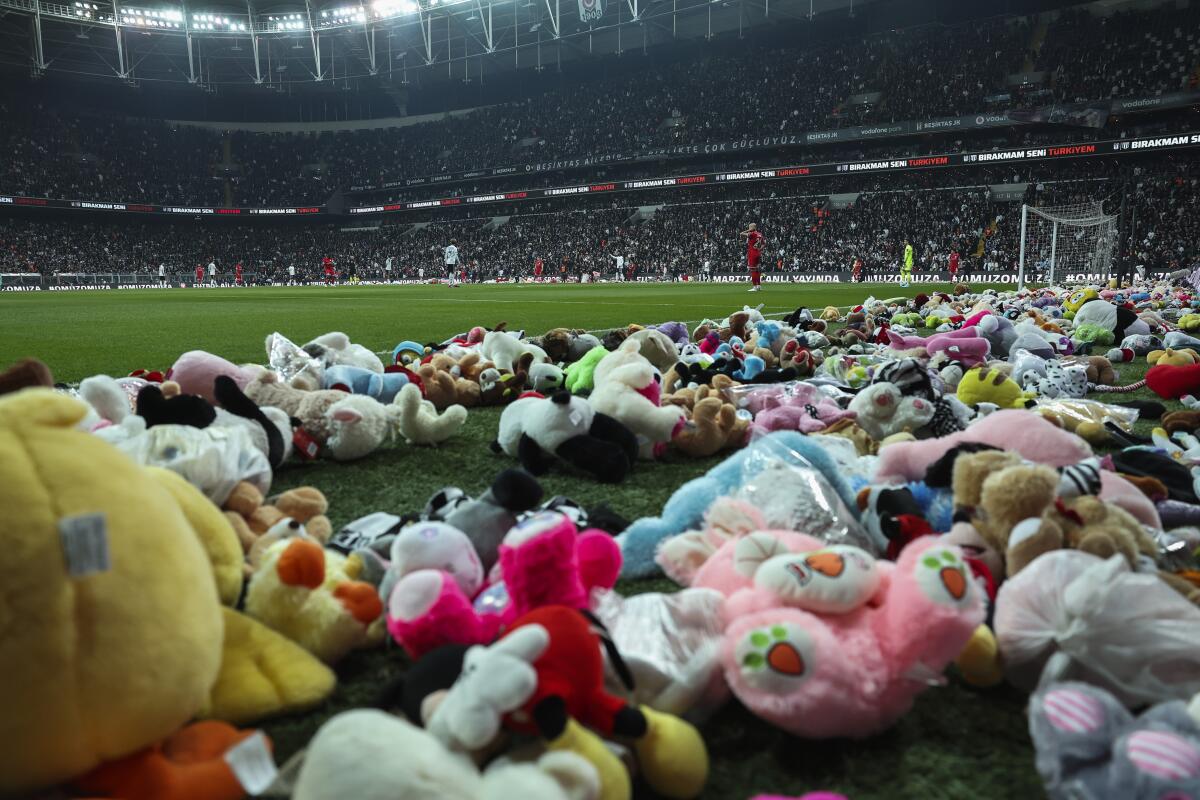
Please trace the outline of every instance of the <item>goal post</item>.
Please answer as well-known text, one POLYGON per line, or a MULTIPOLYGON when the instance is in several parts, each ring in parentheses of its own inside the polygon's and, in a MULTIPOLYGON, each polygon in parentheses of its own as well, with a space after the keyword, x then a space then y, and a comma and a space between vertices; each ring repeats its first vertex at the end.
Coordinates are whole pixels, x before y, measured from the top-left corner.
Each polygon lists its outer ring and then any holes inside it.
POLYGON ((1105 213, 1102 200, 1068 205, 1040 207, 1022 204, 1017 285, 1023 289, 1027 280, 1052 284, 1063 274, 1085 275, 1094 282, 1107 282, 1111 272, 1113 256, 1118 236, 1118 215, 1105 213))

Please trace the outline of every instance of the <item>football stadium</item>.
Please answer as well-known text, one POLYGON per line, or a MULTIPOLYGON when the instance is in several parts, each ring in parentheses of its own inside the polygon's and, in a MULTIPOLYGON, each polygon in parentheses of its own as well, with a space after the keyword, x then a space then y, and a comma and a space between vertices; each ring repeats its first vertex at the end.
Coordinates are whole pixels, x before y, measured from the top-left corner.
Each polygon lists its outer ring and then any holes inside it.
POLYGON ((1017 799, 1172 800, 1200 797, 1200 6, 1193 0, 66 0, 0 0, 0 502, 13 513, 0 526, 0 797, 34 800, 693 800, 1017 799))

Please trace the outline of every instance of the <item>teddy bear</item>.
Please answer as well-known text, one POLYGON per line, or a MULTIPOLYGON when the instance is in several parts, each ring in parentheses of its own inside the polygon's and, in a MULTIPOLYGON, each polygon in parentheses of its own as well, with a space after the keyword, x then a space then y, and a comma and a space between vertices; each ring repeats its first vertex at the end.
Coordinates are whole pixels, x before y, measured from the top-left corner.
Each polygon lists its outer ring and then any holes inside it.
POLYGON ((751 712, 793 734, 807 738, 868 737, 888 727, 904 714, 928 682, 912 680, 913 669, 936 675, 956 657, 985 617, 983 595, 970 576, 961 551, 926 536, 906 546, 896 563, 880 560, 852 545, 828 545, 811 537, 787 531, 762 531, 728 542, 700 568, 692 585, 715 589, 725 595, 727 625, 720 658, 732 692, 751 712))
POLYGON ((1115 383, 1118 377, 1110 359, 1104 356, 1075 356, 1065 359, 1063 363, 1083 365, 1086 369, 1087 383, 1094 385, 1111 385, 1115 383))
POLYGON ((496 441, 491 445, 493 452, 501 452, 518 459, 526 470, 535 475, 545 474, 558 458, 604 482, 620 483, 628 473, 637 457, 639 444, 636 436, 616 419, 598 411, 585 399, 561 390, 548 398, 538 395, 522 397, 507 406, 501 415, 496 441))
MULTIPOLYGON (((335 404, 353 395, 346 392, 335 390, 304 391, 286 383, 278 373, 261 369, 243 388, 245 395, 260 406, 269 406, 278 408, 290 417, 299 419, 305 432, 319 445, 323 445, 333 433, 331 421, 325 414, 335 404)), ((370 398, 366 398, 371 402, 377 402, 370 398)), ((210 395, 213 388, 209 387, 210 395)))
POLYGON ((393 579, 380 586, 387 591, 387 629, 414 659, 444 644, 482 644, 492 641, 504 625, 533 609, 551 604, 586 609, 593 588, 612 588, 620 569, 620 552, 612 537, 600 530, 579 531, 569 517, 559 512, 540 512, 524 518, 506 533, 499 547, 498 569, 485 576, 482 563, 460 544, 454 545, 457 531, 431 530, 447 526, 443 523, 420 523, 412 535, 402 532, 392 546, 393 579), (426 551, 455 553, 454 558, 431 560, 426 551), (455 566, 454 573, 446 571, 445 566, 455 566))
POLYGON ((672 441, 672 447, 691 457, 707 457, 728 449, 734 449, 743 445, 749 433, 750 425, 749 420, 739 416, 735 406, 716 397, 705 397, 695 403, 691 410, 690 422, 672 441))
MULTIPOLYGON (((1068 547, 1104 557, 1119 553, 1133 566, 1142 553, 1153 559, 1156 547, 1137 520, 1123 509, 1087 493, 1065 498, 1061 496, 1071 473, 1063 475, 1049 466, 1023 464, 1016 454, 1004 450, 960 455, 954 462, 953 483, 956 506, 965 509, 976 529, 993 550, 1003 555, 1003 569, 996 579, 1017 573, 1042 553, 1068 547)), ((1095 485, 1088 489, 1101 490, 1097 471, 1095 485)))
POLYGON ((341 332, 331 332, 315 338, 299 348, 310 356, 321 361, 326 369, 338 365, 345 365, 364 369, 377 373, 383 373, 384 365, 377 355, 363 345, 352 343, 347 335, 341 332))
POLYGON ((857 424, 878 442, 899 432, 917 433, 933 419, 937 407, 928 400, 918 396, 905 396, 895 384, 880 381, 859 391, 850 402, 847 410, 854 413, 857 424))
POLYGON ((344 556, 305 536, 295 536, 274 543, 263 554, 261 563, 249 580, 245 601, 246 614, 296 642, 327 664, 334 664, 354 649, 375 645, 383 641, 383 624, 373 624, 382 618, 383 607, 375 586, 357 579, 363 567, 357 555, 344 556))
POLYGON ((597 413, 606 414, 619 422, 639 437, 640 455, 644 458, 654 457, 660 454, 671 440, 685 425, 684 412, 677 406, 661 406, 662 374, 640 353, 641 345, 637 338, 628 338, 617 350, 610 353, 596 365, 594 376, 595 388, 588 400, 597 413))
POLYGON ((226 517, 236 533, 248 558, 245 568, 248 572, 257 566, 262 548, 258 547, 254 559, 249 558, 265 535, 280 522, 287 520, 294 521, 303 526, 308 536, 322 543, 327 542, 332 533, 332 525, 327 516, 328 502, 321 491, 311 486, 300 487, 283 492, 267 504, 261 491, 252 483, 242 481, 236 485, 222 507, 226 517))

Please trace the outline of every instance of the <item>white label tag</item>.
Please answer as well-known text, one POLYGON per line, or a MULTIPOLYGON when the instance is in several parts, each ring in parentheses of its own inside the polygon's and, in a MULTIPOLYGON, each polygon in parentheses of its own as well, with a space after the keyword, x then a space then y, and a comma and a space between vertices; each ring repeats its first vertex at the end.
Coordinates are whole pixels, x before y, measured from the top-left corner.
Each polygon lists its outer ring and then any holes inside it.
POLYGON ((251 795, 260 795, 275 781, 278 771, 264 735, 261 731, 257 731, 226 752, 224 758, 245 791, 251 795))
POLYGON ((569 415, 569 420, 573 426, 579 426, 582 421, 582 415, 577 411, 572 411, 569 415))
POLYGON ((72 577, 78 578, 108 571, 111 567, 107 535, 106 515, 102 513, 96 513, 66 517, 59 520, 58 528, 66 562, 68 574, 72 577))

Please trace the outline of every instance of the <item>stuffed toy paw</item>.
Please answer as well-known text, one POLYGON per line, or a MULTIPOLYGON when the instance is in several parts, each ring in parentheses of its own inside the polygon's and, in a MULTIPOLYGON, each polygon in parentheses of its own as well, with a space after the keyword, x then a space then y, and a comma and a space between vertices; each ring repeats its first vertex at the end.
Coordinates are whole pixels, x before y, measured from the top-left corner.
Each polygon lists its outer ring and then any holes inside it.
POLYGON ((1030 701, 1029 728, 1036 750, 1036 764, 1050 798, 1117 797, 1139 800, 1194 796, 1200 792, 1200 723, 1189 714, 1185 701, 1177 700, 1157 704, 1135 718, 1118 700, 1102 688, 1079 682, 1051 683, 1034 694, 1030 701))

